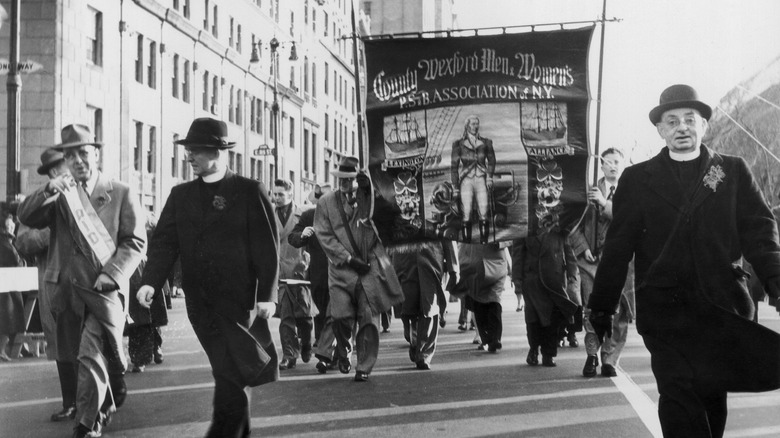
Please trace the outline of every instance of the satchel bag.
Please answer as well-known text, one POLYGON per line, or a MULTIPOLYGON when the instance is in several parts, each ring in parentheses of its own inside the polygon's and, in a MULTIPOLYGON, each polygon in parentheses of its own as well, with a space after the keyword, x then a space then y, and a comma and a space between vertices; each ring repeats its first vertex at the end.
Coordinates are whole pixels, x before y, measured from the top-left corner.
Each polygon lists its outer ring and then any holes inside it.
POLYGON ((223 333, 227 346, 228 353, 236 365, 245 385, 253 387, 278 380, 279 376, 278 365, 278 357, 273 343, 270 336, 267 320, 257 317, 249 329, 221 315, 217 314, 216 320, 218 329, 223 333))

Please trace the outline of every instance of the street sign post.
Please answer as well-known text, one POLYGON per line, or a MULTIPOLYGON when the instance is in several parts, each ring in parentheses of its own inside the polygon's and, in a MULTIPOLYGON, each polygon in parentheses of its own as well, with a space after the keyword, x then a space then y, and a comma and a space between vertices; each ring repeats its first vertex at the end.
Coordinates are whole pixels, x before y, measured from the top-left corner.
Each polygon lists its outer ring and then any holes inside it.
MULTIPOLYGON (((30 59, 22 62, 17 62, 17 72, 21 74, 33 73, 39 71, 43 69, 43 65, 30 59)), ((9 60, 4 58, 0 58, 0 74, 8 74, 10 68, 10 64, 9 60)))

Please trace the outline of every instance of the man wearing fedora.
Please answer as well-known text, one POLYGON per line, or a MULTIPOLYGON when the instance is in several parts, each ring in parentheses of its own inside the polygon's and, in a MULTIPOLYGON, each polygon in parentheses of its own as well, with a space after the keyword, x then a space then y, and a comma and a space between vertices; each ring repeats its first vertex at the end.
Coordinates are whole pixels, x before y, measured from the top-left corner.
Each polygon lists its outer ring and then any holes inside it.
POLYGON ((326 255, 330 261, 328 273, 330 293, 330 308, 337 345, 336 353, 340 372, 346 374, 350 372, 353 328, 357 323, 355 338, 357 354, 355 381, 366 381, 377 359, 379 344, 379 315, 404 300, 401 286, 387 254, 379 239, 371 217, 373 194, 370 178, 364 173, 358 174, 358 159, 354 157, 344 157, 332 173, 338 180, 339 189, 322 195, 318 202, 314 222, 314 230, 326 255))
POLYGON ((664 437, 722 437, 727 422, 727 392, 753 392, 777 389, 780 385, 780 335, 753 322, 755 308, 747 287, 747 275, 741 265, 742 256, 750 262, 771 296, 780 295, 780 248, 775 220, 745 161, 740 158, 717 153, 702 144, 712 109, 698 99, 696 91, 688 85, 673 85, 661 93, 660 102, 648 115, 667 145, 656 157, 625 169, 613 198, 613 219, 607 232, 603 254, 589 301, 591 323, 600 339, 610 335, 613 315, 618 305, 631 258, 635 257, 637 329, 651 355, 651 364, 660 395, 658 410, 664 437))
POLYGON ((278 380, 278 363, 267 320, 275 312, 279 266, 279 247, 277 225, 272 204, 262 183, 235 174, 227 168, 228 150, 236 144, 227 140, 227 127, 224 122, 210 118, 198 118, 193 121, 185 138, 176 142, 186 147, 188 161, 198 179, 173 187, 160 216, 157 227, 150 243, 148 259, 136 297, 142 305, 148 307, 170 273, 176 261, 180 257, 187 312, 194 330, 209 359, 215 382, 212 420, 206 437, 244 437, 250 434, 250 386, 278 380), (250 380, 244 371, 247 364, 236 343, 252 348, 258 343, 270 358, 263 369, 262 381, 250 380))
POLYGON ((117 407, 121 406, 127 393, 123 377, 127 364, 122 345, 122 337, 126 316, 125 302, 131 275, 143 258, 146 244, 144 214, 137 195, 124 183, 111 179, 99 170, 99 153, 103 143, 96 142, 87 125, 73 124, 62 128, 62 142, 53 148, 62 152, 70 172, 59 174, 24 200, 19 208, 19 218, 24 225, 40 229, 49 227, 51 234, 45 274, 46 288, 51 294, 57 329, 57 359, 66 362, 79 362, 76 404, 78 424, 74 430, 74 437, 98 436, 117 407))
MULTIPOLYGON (((57 333, 56 324, 52 307, 52 290, 48 287, 44 276, 47 270, 47 256, 51 232, 49 228, 35 229, 22 224, 17 233, 15 244, 20 254, 35 260, 38 269, 39 285, 38 301, 40 317, 45 339, 47 344, 46 353, 48 359, 56 361, 62 396, 62 410, 51 415, 51 421, 67 421, 75 418, 76 412, 76 392, 78 363, 66 359, 60 360, 57 354, 57 333)), ((52 179, 70 172, 68 166, 61 151, 50 148, 41 153, 41 164, 36 171, 40 175, 45 175, 52 179)))

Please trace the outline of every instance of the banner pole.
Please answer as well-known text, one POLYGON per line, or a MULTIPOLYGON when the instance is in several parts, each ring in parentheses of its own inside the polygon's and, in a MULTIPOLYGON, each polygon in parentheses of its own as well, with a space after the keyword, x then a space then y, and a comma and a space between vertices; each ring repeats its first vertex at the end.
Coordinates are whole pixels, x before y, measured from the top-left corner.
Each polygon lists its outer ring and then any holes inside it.
POLYGON ((355 11, 354 0, 351 0, 351 7, 352 36, 353 48, 353 58, 354 72, 355 90, 354 97, 356 100, 357 120, 358 150, 358 157, 360 165, 364 166, 364 140, 363 135, 362 96, 360 84, 360 67, 358 46, 358 42, 363 40, 358 38, 356 20, 356 15, 355 11))
MULTIPOLYGON (((600 138, 601 116, 602 92, 603 68, 605 31, 606 23, 606 6, 607 0, 603 0, 603 6, 601 20, 601 33, 599 59, 597 95, 596 124, 595 132, 594 161, 593 187, 598 187, 598 170, 601 159, 600 154, 600 138)), ((599 210, 594 207, 593 238, 593 246, 596 250, 598 235, 599 210)), ((598 253, 593 256, 599 257, 598 253)))

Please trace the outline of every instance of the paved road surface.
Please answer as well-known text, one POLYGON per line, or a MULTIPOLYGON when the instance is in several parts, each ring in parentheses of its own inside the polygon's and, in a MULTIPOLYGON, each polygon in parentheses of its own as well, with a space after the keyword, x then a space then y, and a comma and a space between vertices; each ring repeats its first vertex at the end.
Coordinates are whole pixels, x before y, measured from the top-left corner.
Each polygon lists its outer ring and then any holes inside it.
MULTIPOLYGON (((346 437, 462 437, 493 436, 520 437, 660 437, 656 413, 657 394, 647 352, 633 326, 617 378, 582 378, 585 348, 564 348, 559 352, 557 368, 531 367, 524 363, 527 347, 522 313, 515 313, 515 297, 505 292, 503 350, 496 354, 478 351, 471 342, 475 333, 457 331, 458 303, 451 304, 447 325, 441 332, 432 371, 417 371, 409 359, 399 320, 394 320, 390 332, 382 335, 379 360, 369 382, 359 383, 335 371, 320 376, 314 369, 315 360, 283 373, 281 382, 254 389, 252 408, 253 436, 346 437)), ((170 325, 164 329, 165 363, 149 366, 143 374, 127 374, 129 398, 103 436, 107 437, 196 437, 204 435, 210 418, 213 385, 206 357, 200 348, 185 316, 183 299, 174 299, 170 325)), ((0 437, 70 437, 73 423, 50 423, 47 417, 61 405, 55 365, 40 357, 0 364, 0 437)), ((780 436, 780 391, 757 394, 732 394, 729 399, 730 416, 727 437, 780 436)), ((762 303, 760 315, 765 324, 780 332, 780 317, 762 303)), ((277 320, 273 325, 278 344, 277 320)))

